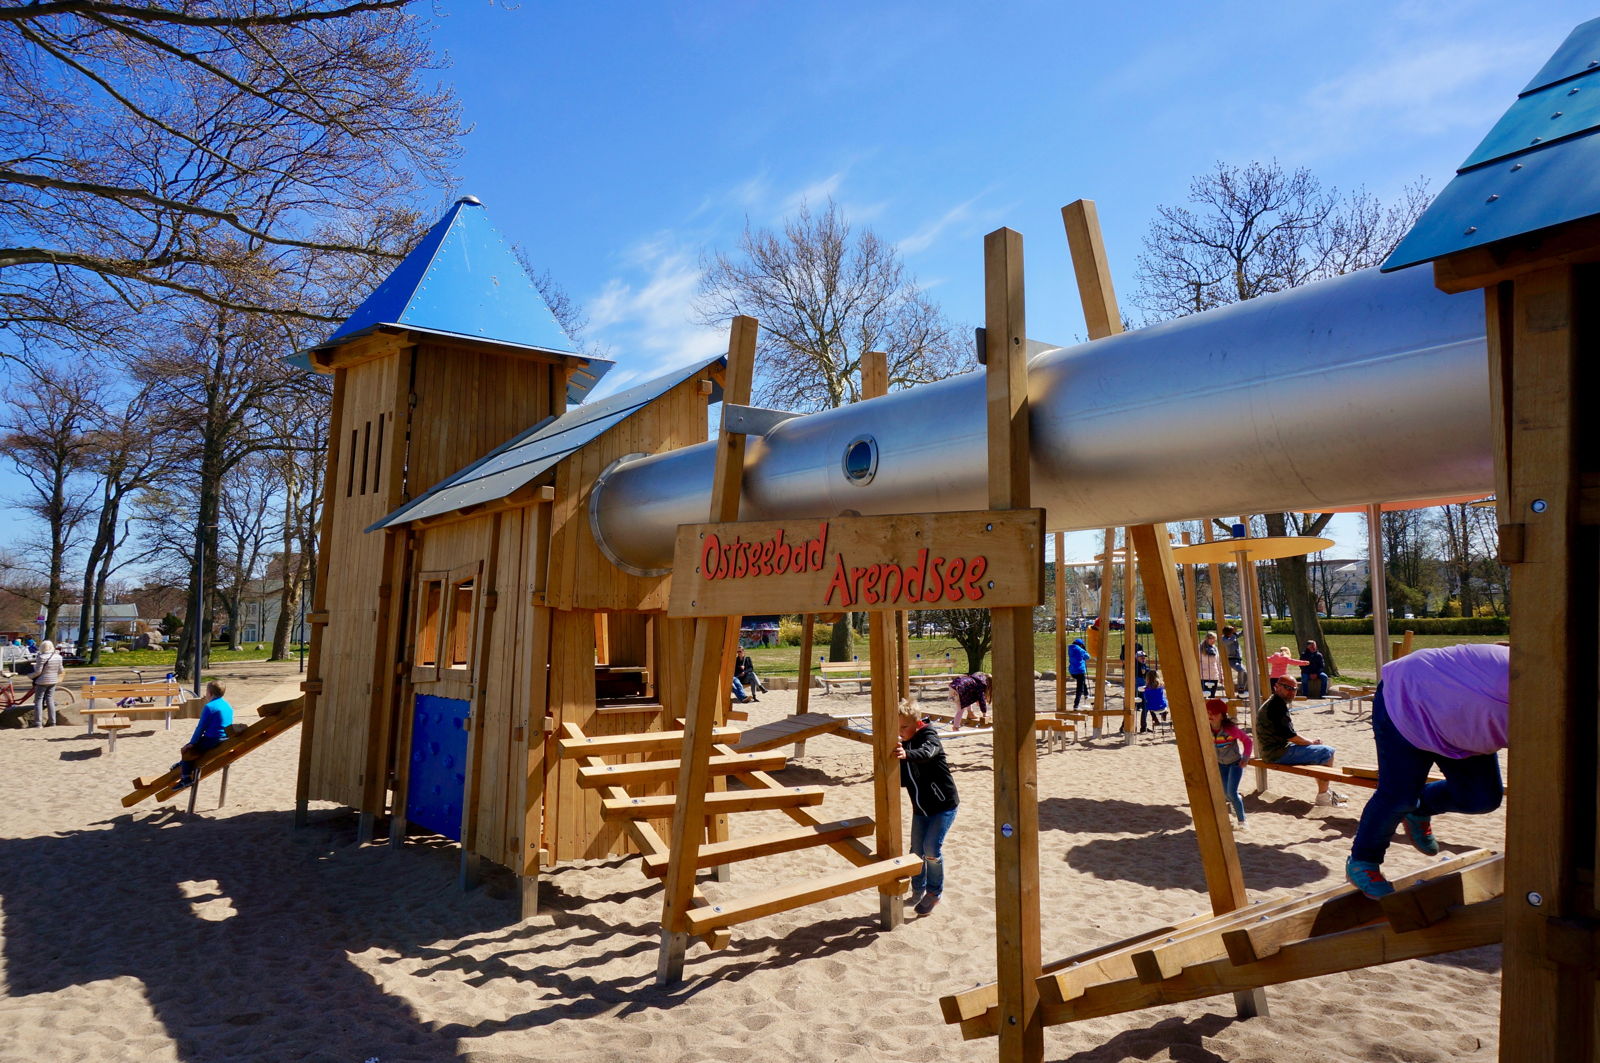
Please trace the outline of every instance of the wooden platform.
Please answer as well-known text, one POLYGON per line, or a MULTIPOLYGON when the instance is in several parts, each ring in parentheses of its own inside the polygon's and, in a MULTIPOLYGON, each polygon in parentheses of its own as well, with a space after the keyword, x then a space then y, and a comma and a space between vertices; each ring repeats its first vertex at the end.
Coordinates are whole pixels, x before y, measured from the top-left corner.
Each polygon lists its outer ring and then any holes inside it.
POLYGON ((796 743, 825 734, 839 732, 849 725, 845 718, 822 713, 805 713, 787 716, 777 721, 748 729, 739 734, 734 741, 734 747, 741 753, 762 751, 796 743))

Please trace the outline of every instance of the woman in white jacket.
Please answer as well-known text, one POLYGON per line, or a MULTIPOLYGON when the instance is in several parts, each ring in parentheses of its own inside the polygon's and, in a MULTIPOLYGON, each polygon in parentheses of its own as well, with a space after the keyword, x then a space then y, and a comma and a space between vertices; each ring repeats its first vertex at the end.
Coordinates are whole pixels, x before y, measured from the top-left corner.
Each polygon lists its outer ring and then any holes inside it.
POLYGON ((33 689, 35 705, 34 720, 35 727, 54 726, 55 721, 54 695, 64 673, 64 660, 52 641, 47 640, 41 643, 33 677, 33 689))

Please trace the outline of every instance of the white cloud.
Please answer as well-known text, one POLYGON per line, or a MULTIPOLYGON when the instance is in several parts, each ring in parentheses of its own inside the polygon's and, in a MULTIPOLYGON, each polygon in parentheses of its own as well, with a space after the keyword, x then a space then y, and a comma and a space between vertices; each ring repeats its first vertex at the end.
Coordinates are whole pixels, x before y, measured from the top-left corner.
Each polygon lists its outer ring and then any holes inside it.
POLYGON ((672 236, 663 234, 628 248, 620 260, 624 275, 609 278, 599 295, 586 306, 595 339, 609 348, 617 363, 597 389, 597 394, 612 393, 626 386, 726 348, 725 332, 695 323, 691 306, 702 274, 697 255, 672 236))
POLYGON ((941 216, 899 241, 897 247, 902 255, 911 255, 919 253, 934 244, 943 233, 952 226, 970 219, 972 215, 972 208, 979 197, 973 197, 958 204, 947 211, 941 216))
POLYGON ((1414 36, 1394 41, 1372 62, 1346 71, 1309 88, 1282 113, 1278 127, 1287 130, 1285 153, 1313 157, 1338 154, 1354 143, 1410 140, 1456 134, 1479 135, 1486 129, 1485 114, 1497 114, 1509 105, 1531 71, 1544 59, 1545 43, 1495 38, 1420 39, 1414 36))

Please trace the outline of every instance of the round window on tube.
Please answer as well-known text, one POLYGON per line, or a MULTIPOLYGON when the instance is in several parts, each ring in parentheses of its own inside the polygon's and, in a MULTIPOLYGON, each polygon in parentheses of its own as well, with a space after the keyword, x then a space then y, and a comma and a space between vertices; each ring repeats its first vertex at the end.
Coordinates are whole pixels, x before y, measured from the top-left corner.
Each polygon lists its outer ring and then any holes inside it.
POLYGON ((845 449, 842 461, 842 470, 846 479, 855 485, 865 485, 873 479, 877 470, 879 454, 876 441, 871 435, 863 435, 852 440, 845 449))

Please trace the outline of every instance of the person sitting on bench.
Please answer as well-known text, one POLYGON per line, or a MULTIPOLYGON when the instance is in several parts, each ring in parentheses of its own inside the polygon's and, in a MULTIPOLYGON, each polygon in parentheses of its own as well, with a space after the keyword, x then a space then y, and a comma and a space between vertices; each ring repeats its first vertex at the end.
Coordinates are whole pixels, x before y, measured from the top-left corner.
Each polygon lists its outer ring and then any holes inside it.
POLYGON ((1431 818, 1438 813, 1488 814, 1500 806, 1504 789, 1496 753, 1507 746, 1509 698, 1509 649, 1506 645, 1464 644, 1419 650, 1384 665, 1381 682, 1373 699, 1372 722, 1378 757, 1378 785, 1362 813, 1346 866, 1346 878, 1369 898, 1376 899, 1393 892, 1393 886, 1383 875, 1380 867, 1397 826, 1403 823, 1410 844, 1427 856, 1437 856, 1440 847, 1432 832, 1431 818), (1437 763, 1445 779, 1429 783, 1428 774, 1437 763))
POLYGON ((173 789, 181 789, 193 785, 196 768, 201 756, 223 743, 233 722, 233 709, 225 699, 225 685, 214 680, 207 683, 206 689, 208 700, 202 708, 199 720, 189 743, 182 747, 180 761, 172 767, 182 776, 173 789))
MULTIPOLYGON (((1259 708, 1256 730, 1260 745, 1260 759, 1268 762, 1299 766, 1333 766, 1335 751, 1332 747, 1318 743, 1298 735, 1291 719, 1289 707, 1296 695, 1297 685, 1295 680, 1286 676, 1280 676, 1272 680, 1273 695, 1259 708)), ((1330 789, 1327 779, 1318 777, 1315 804, 1321 806, 1346 804, 1347 797, 1330 789)))

